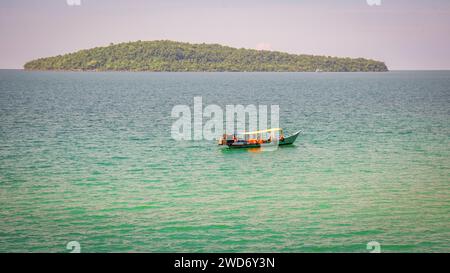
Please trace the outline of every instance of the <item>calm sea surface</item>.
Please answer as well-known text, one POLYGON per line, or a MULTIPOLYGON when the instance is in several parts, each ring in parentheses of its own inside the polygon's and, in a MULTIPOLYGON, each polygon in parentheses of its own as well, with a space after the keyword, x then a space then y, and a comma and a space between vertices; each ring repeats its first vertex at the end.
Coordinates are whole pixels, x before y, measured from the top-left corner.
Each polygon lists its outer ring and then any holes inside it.
POLYGON ((65 245, 70 241, 79 241, 82 252, 182 252, 367 252, 366 246, 369 241, 379 241, 382 252, 450 251, 450 72, 330 73, 64 73, 12 71, 4 70, 0 72, 0 252, 68 252, 65 245), (231 151, 219 149, 214 141, 173 141, 170 136, 172 107, 179 104, 193 105, 193 96, 203 96, 203 104, 268 104, 280 104, 280 124, 289 134, 300 129, 304 131, 293 147, 281 148, 274 152, 231 151))

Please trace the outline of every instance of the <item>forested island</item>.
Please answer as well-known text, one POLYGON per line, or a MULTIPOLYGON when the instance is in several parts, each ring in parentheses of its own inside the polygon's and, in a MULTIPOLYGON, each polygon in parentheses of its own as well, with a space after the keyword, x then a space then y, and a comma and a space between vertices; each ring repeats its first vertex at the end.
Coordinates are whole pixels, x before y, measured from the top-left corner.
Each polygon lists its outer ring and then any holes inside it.
POLYGON ((285 53, 281 52, 228 47, 217 44, 193 44, 166 40, 164 41, 140 41, 114 44, 104 47, 98 47, 58 56, 37 59, 29 62, 24 65, 25 70, 85 71, 165 71, 169 72, 208 71, 213 72, 217 71, 276 72, 312 72, 316 71, 333 72, 384 72, 389 70, 383 62, 360 58, 342 58, 325 56, 299 55, 285 53))

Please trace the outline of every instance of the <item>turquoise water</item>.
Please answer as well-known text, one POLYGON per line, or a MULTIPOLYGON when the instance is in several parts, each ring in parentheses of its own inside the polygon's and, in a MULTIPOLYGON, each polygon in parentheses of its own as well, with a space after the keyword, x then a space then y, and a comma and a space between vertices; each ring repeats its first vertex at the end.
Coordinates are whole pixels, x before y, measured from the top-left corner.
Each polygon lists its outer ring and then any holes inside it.
POLYGON ((65 245, 70 241, 79 241, 82 252, 344 252, 365 252, 368 241, 379 241, 382 252, 450 252, 450 72, 330 73, 65 73, 9 71, 2 70, 0 78, 0 252, 68 252, 65 245), (292 148, 281 148, 274 152, 230 151, 218 149, 214 141, 178 142, 170 139, 172 106, 179 104, 193 105, 193 96, 203 96, 203 104, 280 104, 280 124, 287 132, 304 131, 292 148))

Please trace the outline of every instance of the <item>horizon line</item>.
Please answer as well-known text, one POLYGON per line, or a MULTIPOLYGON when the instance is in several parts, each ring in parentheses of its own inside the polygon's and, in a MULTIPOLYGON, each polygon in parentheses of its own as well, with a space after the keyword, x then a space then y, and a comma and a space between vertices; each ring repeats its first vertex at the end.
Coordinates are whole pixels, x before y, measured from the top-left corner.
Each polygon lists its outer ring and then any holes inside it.
MULTIPOLYGON (((309 71, 299 72, 292 72, 262 71, 235 71, 237 72, 231 71, 173 71, 73 71, 51 70, 33 70, 31 71, 24 68, 0 68, 0 70, 20 70, 30 72, 81 72, 94 73, 98 72, 102 73, 107 72, 111 73, 112 72, 117 72, 121 73, 125 72, 140 73, 201 73, 205 72, 210 73, 318 73, 313 71, 307 72, 309 71)), ((385 72, 327 72, 325 71, 320 73, 377 73, 400 72, 433 72, 446 71, 450 71, 450 67, 445 69, 390 69, 385 72)))

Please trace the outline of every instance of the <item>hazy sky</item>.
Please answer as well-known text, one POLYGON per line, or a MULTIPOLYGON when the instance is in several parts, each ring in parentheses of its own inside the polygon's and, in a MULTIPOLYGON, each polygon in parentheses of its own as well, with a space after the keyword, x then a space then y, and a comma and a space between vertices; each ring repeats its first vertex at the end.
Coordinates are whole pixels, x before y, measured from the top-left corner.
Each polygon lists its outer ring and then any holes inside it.
POLYGON ((384 61, 390 69, 450 69, 450 0, 381 0, 381 6, 369 6, 367 2, 376 0, 193 0, 166 0, 162 1, 142 0, 0 0, 0 68, 21 68, 26 61, 36 58, 61 54, 92 47, 127 41, 168 39, 178 41, 216 43, 237 47, 268 49, 293 53, 371 58, 384 61), (67 3, 81 1, 81 6, 72 6, 67 3))

